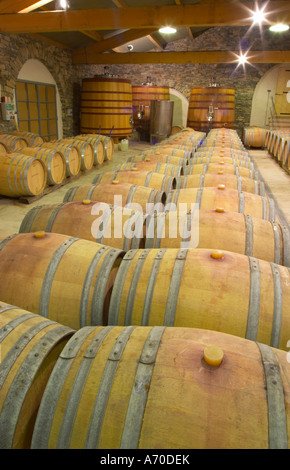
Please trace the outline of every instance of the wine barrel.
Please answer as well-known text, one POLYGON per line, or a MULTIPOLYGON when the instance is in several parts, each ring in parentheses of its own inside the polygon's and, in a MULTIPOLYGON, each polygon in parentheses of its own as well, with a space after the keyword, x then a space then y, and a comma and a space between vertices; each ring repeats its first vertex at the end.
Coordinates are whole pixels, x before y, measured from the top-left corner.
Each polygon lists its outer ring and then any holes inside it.
POLYGON ((186 159, 190 159, 192 156, 192 151, 184 150, 180 149, 172 148, 169 146, 157 146, 159 147, 150 148, 149 150, 145 150, 144 153, 147 154, 158 154, 156 155, 162 154, 175 156, 182 157, 186 159))
POLYGON ((228 251, 189 248, 171 249, 162 249, 130 250, 123 259, 115 280, 110 303, 108 325, 143 325, 201 328, 218 331, 264 343, 286 351, 290 332, 290 273, 287 267, 228 251))
POLYGON ((113 169, 114 171, 127 170, 132 170, 134 167, 138 170, 146 171, 150 171, 168 176, 178 177, 184 174, 183 166, 179 163, 178 165, 167 163, 157 162, 157 163, 145 161, 139 162, 128 162, 114 166, 113 169))
POLYGON ((105 147, 103 142, 101 136, 94 137, 90 136, 81 136, 81 135, 76 137, 77 140, 81 140, 90 143, 93 148, 94 152, 94 165, 99 165, 103 164, 105 157, 105 147))
POLYGON ((208 116, 209 108, 213 107, 213 118, 210 122, 210 125, 215 128, 219 128, 225 126, 230 127, 234 127, 235 109, 235 91, 233 87, 191 87, 189 104, 187 125, 197 130, 201 130, 209 126, 208 116))
POLYGON ((112 283, 124 252, 104 245, 60 234, 47 233, 42 232, 16 234, 6 238, 0 243, 0 270, 1 274, 0 297, 4 302, 13 303, 32 312, 75 329, 86 325, 101 324, 106 316, 112 283), (22 281, 29 279, 29 283, 22 281))
POLYGON ((249 160, 243 160, 245 159, 240 160, 239 157, 235 158, 236 157, 211 156, 198 157, 198 156, 191 159, 190 163, 191 164, 187 167, 187 171, 189 171, 189 169, 190 165, 200 164, 207 163, 216 163, 223 162, 228 164, 232 164, 236 166, 248 168, 250 169, 254 167, 254 164, 249 160))
POLYGON ((130 249, 136 249, 144 247, 145 216, 141 212, 119 206, 111 205, 101 202, 94 202, 89 200, 85 200, 81 202, 69 202, 62 204, 53 204, 42 206, 36 206, 27 213, 20 226, 19 233, 23 233, 43 231, 48 232, 58 233, 80 238, 126 251, 130 249))
MULTIPOLYGON (((107 161, 113 160, 112 159, 114 152, 114 141, 112 137, 104 135, 96 134, 85 134, 80 136, 86 140, 86 141, 90 142, 91 139, 100 138, 100 139, 103 143, 104 147, 104 160, 107 161)), ((78 135, 77 138, 79 137, 78 135)))
POLYGON ((47 169, 47 185, 53 185, 60 184, 64 179, 66 175, 66 162, 63 154, 53 149, 46 148, 42 147, 29 147, 21 149, 21 153, 25 155, 32 156, 42 161, 47 169))
POLYGON ((44 163, 36 158, 17 153, 12 153, 5 155, 0 155, 0 193, 5 196, 11 197, 28 196, 35 196, 41 194, 46 185, 47 175, 47 171, 44 163))
POLYGON ((243 141, 246 147, 262 148, 263 147, 265 139, 265 131, 267 131, 263 128, 254 126, 255 127, 248 127, 244 128, 243 137, 243 141))
MULTIPOLYGON (((111 328, 105 327, 89 327, 85 330, 77 332, 64 348, 50 377, 37 417, 32 440, 32 449, 132 449, 169 449, 166 454, 155 453, 154 462, 173 462, 169 452, 173 449, 282 449, 287 449, 290 442, 288 430, 290 381, 287 353, 262 344, 217 332, 199 329, 154 327, 115 327, 111 328)), ((153 462, 153 456, 146 455, 147 461, 153 462)))
POLYGON ((127 162, 142 162, 140 161, 149 162, 156 162, 167 163, 179 166, 183 166, 183 171, 188 163, 188 161, 181 157, 177 157, 169 155, 162 154, 156 155, 158 154, 142 154, 140 155, 136 155, 128 158, 127 162))
POLYGON ((110 182, 116 181, 121 182, 125 182, 138 185, 160 190, 166 193, 176 187, 176 181, 175 177, 169 176, 164 175, 150 171, 145 171, 139 170, 132 168, 134 169, 128 170, 114 171, 96 175, 92 182, 94 184, 106 182, 110 182))
POLYGON ((50 149, 54 149, 59 152, 64 156, 66 164, 66 176, 75 176, 80 173, 81 165, 81 157, 78 150, 74 145, 59 143, 46 142, 42 144, 42 147, 50 149))
POLYGON ((170 100, 169 86, 164 86, 144 85, 136 86, 132 85, 132 94, 133 116, 135 126, 137 130, 140 130, 148 134, 150 129, 150 122, 151 100, 157 100, 166 101, 170 100), (140 112, 142 113, 140 116, 140 112))
POLYGON ((216 147, 200 147, 194 154, 193 156, 218 156, 216 155, 227 157, 231 156, 232 157, 239 157, 239 159, 250 159, 249 153, 246 151, 241 150, 237 149, 228 148, 216 147))
POLYGON ((147 204, 160 205, 161 202, 165 206, 166 198, 166 193, 162 191, 151 188, 136 185, 124 182, 113 181, 112 183, 101 183, 94 185, 86 185, 70 188, 65 195, 64 202, 90 200, 98 202, 106 202, 104 203, 136 208, 141 207, 142 212, 148 212, 147 208, 148 208, 147 204))
POLYGON ((215 173, 220 174, 221 171, 225 173, 251 178, 258 179, 258 174, 252 165, 250 168, 245 168, 241 166, 237 166, 233 164, 229 164, 225 163, 223 159, 220 159, 220 161, 213 163, 210 160, 209 163, 188 165, 186 168, 186 174, 189 175, 196 174, 215 173))
POLYGON ((44 139, 39 135, 34 133, 21 131, 15 131, 11 134, 20 137, 21 137, 26 140, 29 147, 40 146, 44 143, 44 139))
POLYGON ((0 301, 1 329, 0 327, 1 347, 0 380, 0 433, 1 449, 29 449, 31 445, 31 440, 36 417, 41 400, 50 375, 61 352, 69 339, 73 335, 74 330, 51 321, 22 309, 0 301))
POLYGON ((28 147, 28 145, 27 141, 23 138, 16 136, 8 134, 0 134, 0 140, 1 144, 3 144, 7 150, 7 152, 11 152, 12 153, 17 151, 26 147, 28 147))
POLYGON ((282 167, 287 171, 289 171, 290 169, 290 138, 289 138, 287 139, 286 140, 285 145, 284 145, 281 159, 282 161, 282 167))
POLYGON ((81 133, 87 134, 92 133, 94 134, 99 132, 103 135, 113 137, 127 136, 132 134, 132 90, 131 81, 123 79, 103 77, 96 77, 94 78, 86 78, 82 80, 81 103, 81 133))
POLYGON ((212 187, 216 187, 220 184, 224 185, 228 188, 260 195, 265 197, 265 190, 264 183, 260 181, 249 178, 233 175, 227 174, 220 171, 219 174, 213 174, 207 173, 203 175, 195 175, 181 176, 176 178, 177 185, 175 189, 195 188, 212 187))
POLYGON ((166 204, 168 210, 188 211, 192 209, 191 204, 199 204, 199 209, 214 209, 217 207, 223 207, 225 210, 242 213, 267 220, 271 222, 275 222, 275 208, 274 201, 270 198, 267 197, 231 189, 227 189, 225 185, 221 184, 216 187, 193 188, 179 189, 170 191, 167 195, 166 204))
POLYGON ((227 211, 222 207, 210 210, 202 209, 196 212, 192 211, 188 213, 166 212, 154 215, 149 221, 146 231, 146 239, 145 248, 207 248, 231 251, 289 267, 290 267, 290 238, 289 229, 285 226, 265 220, 240 213, 227 211))
POLYGON ((89 170, 93 167, 94 163, 94 150, 92 146, 89 142, 85 141, 79 140, 76 138, 69 138, 65 139, 62 139, 57 142, 59 142, 63 144, 67 144, 73 146, 75 146, 78 150, 80 155, 81 161, 81 169, 82 171, 89 170))

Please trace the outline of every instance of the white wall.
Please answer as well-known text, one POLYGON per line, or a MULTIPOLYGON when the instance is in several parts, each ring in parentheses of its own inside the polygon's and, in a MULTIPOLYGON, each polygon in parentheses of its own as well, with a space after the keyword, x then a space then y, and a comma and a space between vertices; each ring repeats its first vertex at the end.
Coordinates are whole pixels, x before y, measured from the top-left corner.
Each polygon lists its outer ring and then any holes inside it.
POLYGON ((63 136, 62 115, 62 111, 60 97, 57 85, 52 75, 43 63, 36 59, 30 59, 25 62, 18 75, 17 79, 30 81, 48 84, 52 84, 56 86, 56 97, 58 132, 58 138, 62 138, 63 136))
POLYGON ((185 96, 180 92, 175 89, 171 88, 169 90, 170 96, 170 100, 175 102, 174 103, 173 118, 172 126, 178 126, 182 128, 187 126, 187 119, 189 102, 185 96))

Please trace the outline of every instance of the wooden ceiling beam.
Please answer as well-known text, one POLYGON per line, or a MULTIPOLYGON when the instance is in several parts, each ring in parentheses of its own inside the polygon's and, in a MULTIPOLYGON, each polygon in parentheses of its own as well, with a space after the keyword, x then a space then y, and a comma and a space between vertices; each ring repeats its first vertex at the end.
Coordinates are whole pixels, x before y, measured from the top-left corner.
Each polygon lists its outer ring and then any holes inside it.
MULTIPOLYGON (((82 64, 191 64, 197 64, 222 63, 233 64, 238 62, 239 51, 189 51, 185 52, 180 51, 176 52, 162 52, 132 53, 123 53, 91 54, 77 58, 73 55, 73 65, 82 64)), ((248 56, 249 63, 290 63, 290 51, 251 51, 248 56)))
POLYGON ((45 5, 52 2, 54 0, 40 0, 36 1, 30 0, 1 0, 0 3, 0 14, 22 12, 24 9, 27 13, 28 12, 32 11, 45 5))
MULTIPOLYGON (((33 33, 65 31, 121 29, 146 29, 150 28, 157 29, 165 24, 177 27, 189 27, 231 26, 252 25, 251 10, 254 2, 219 2, 212 0, 205 3, 179 5, 144 7, 112 8, 102 9, 58 11, 34 12, 26 14, 24 19, 23 14, 5 14, 5 18, 0 23, 0 32, 13 33, 33 33)), ((289 0, 275 0, 275 2, 269 2, 266 19, 269 23, 282 22, 290 23, 290 17, 289 0), (270 11, 273 6, 274 10, 270 11)))

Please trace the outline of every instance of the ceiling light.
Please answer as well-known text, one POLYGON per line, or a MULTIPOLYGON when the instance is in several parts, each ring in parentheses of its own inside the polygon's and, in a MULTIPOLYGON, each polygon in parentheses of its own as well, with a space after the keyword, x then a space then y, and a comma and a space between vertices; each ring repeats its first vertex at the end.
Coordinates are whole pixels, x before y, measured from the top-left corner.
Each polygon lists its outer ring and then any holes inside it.
POLYGON ((239 57, 238 56, 238 61, 239 65, 245 65, 243 64, 247 63, 247 59, 246 54, 241 53, 239 57))
POLYGON ((60 8, 65 9, 69 8, 68 7, 68 5, 67 0, 60 0, 60 8))
POLYGON ((284 24, 280 23, 278 24, 273 25, 269 28, 270 30, 271 31, 276 32, 280 32, 287 31, 289 29, 289 25, 284 24))
POLYGON ((161 28, 159 30, 160 33, 167 34, 171 34, 176 33, 176 29, 168 26, 161 28))
POLYGON ((265 21, 265 15, 263 11, 263 9, 259 10, 258 7, 255 12, 253 12, 252 18, 253 24, 260 24, 265 21))

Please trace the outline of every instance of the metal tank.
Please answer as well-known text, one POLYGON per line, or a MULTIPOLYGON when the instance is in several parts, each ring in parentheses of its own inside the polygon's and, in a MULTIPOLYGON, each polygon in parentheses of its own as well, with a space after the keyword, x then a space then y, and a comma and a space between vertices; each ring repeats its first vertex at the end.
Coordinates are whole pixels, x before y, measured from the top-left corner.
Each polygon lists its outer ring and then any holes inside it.
POLYGON ((173 115, 174 102, 167 100, 152 100, 150 110, 150 143, 153 144, 160 142, 165 139, 171 134, 173 115))

